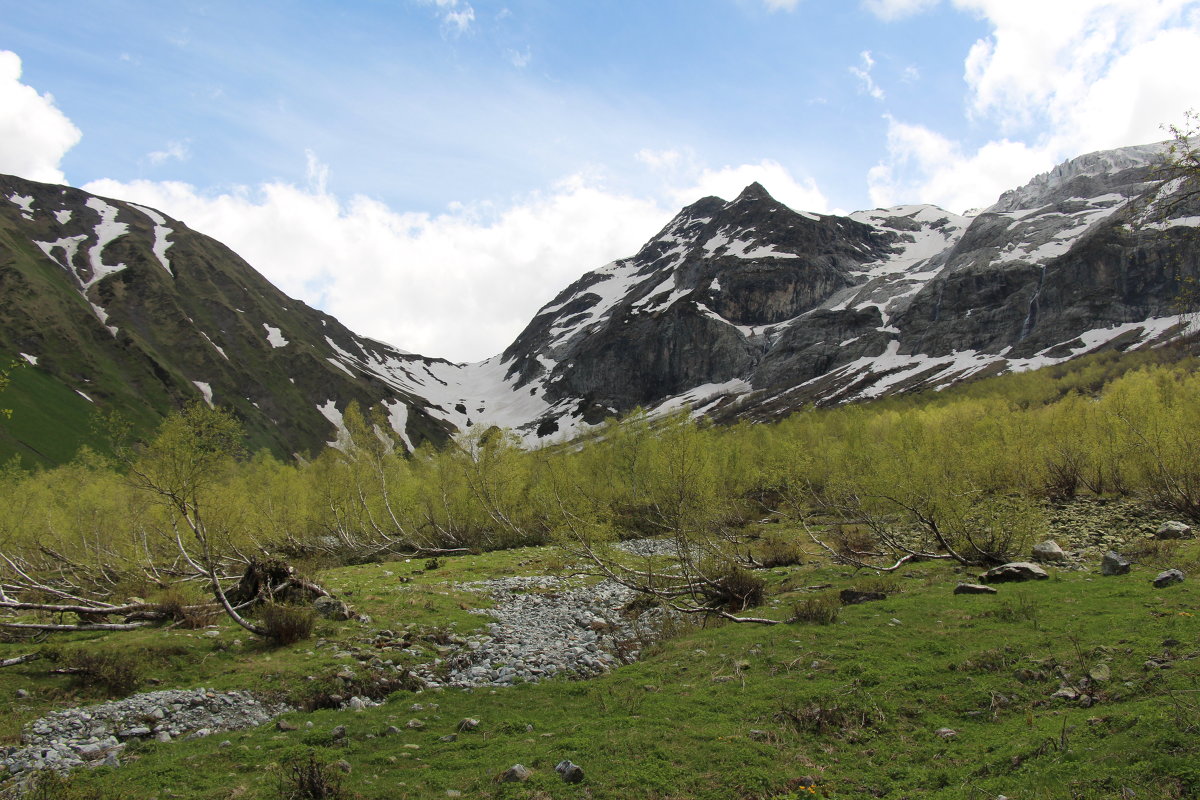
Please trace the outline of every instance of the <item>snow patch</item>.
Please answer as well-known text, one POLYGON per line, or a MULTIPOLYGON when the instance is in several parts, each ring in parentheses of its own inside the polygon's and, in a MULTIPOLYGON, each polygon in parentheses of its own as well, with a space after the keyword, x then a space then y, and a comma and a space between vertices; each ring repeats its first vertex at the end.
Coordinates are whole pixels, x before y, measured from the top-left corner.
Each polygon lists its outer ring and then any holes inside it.
POLYGON ((335 439, 327 443, 328 446, 347 453, 351 442, 349 433, 343 422, 343 414, 337 409, 335 400, 331 399, 316 407, 317 411, 321 413, 335 428, 337 432, 335 439))
POLYGON ((31 366, 36 366, 39 357, 24 353, 19 353, 20 357, 26 360, 31 366))
POLYGON ((211 407, 215 407, 213 401, 213 393, 209 383, 200 381, 192 381, 202 395, 206 403, 211 407))
POLYGON ((65 209, 54 212, 55 218, 60 225, 64 225, 70 221, 72 217, 72 211, 69 209, 65 209))
POLYGON ((91 404, 95 402, 89 395, 78 389, 73 390, 91 404))
POLYGON ((154 242, 152 250, 159 262, 169 274, 174 274, 165 251, 172 246, 172 242, 167 241, 167 236, 174 232, 167 224, 166 220, 161 214, 154 210, 140 205, 135 205, 154 225, 154 242))
POLYGON ((281 330, 266 323, 263 323, 263 327, 265 328, 267 341, 274 348, 281 348, 290 343, 282 334, 281 330))

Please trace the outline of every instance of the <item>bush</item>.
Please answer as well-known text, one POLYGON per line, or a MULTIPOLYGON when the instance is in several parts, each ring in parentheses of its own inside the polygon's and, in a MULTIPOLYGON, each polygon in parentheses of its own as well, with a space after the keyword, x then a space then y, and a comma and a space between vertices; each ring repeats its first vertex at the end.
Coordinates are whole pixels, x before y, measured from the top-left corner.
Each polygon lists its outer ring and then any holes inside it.
POLYGON ((798 601, 793 607, 792 622, 803 622, 824 625, 834 624, 839 617, 842 606, 839 596, 832 593, 821 593, 807 596, 798 601))
POLYGON ((780 535, 774 535, 764 540, 760 560, 763 566, 767 568, 803 565, 803 553, 795 541, 780 535))
POLYGON ((271 603, 267 603, 260 609, 259 618, 267 632, 267 638, 277 645, 288 645, 310 637, 316 622, 316 612, 312 608, 271 603))
POLYGON ((85 788, 77 786, 71 777, 50 770, 36 772, 20 795, 25 800, 119 800, 119 795, 97 788, 85 788))
POLYGON ((42 649, 42 656, 49 661, 57 664, 60 672, 70 675, 77 686, 89 689, 101 689, 108 695, 121 697, 132 693, 142 681, 144 660, 140 655, 123 651, 89 650, 83 649, 61 650, 51 647, 42 649))
POLYGON ((318 763, 314 752, 309 752, 306 759, 300 758, 284 765, 281 772, 279 789, 281 800, 338 800, 344 796, 340 783, 340 777, 336 771, 336 767, 318 763))
POLYGON ((190 591, 184 587, 176 585, 164 590, 155 598, 155 603, 162 612, 177 623, 179 627, 189 629, 200 629, 214 623, 222 613, 217 605, 197 591, 190 591))
POLYGON ((714 576, 711 584, 706 584, 702 588, 707 604, 713 608, 722 608, 729 611, 742 611, 763 603, 765 584, 764 580, 744 569, 731 565, 722 572, 714 576))

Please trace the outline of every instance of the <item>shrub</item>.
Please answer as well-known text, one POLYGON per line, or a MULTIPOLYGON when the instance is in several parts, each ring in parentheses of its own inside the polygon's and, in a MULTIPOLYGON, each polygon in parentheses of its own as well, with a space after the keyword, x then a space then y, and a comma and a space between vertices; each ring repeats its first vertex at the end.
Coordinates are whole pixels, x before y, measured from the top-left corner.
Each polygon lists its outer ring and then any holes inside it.
POLYGON ((144 660, 140 655, 124 651, 76 649, 64 650, 48 647, 42 650, 43 658, 59 665, 58 671, 71 676, 77 686, 89 689, 101 689, 110 696, 125 696, 133 692, 142 681, 144 660))
POLYGON ((43 770, 34 774, 20 796, 25 800, 120 800, 118 795, 99 788, 84 788, 76 785, 72 777, 49 770, 43 770))
POLYGON ((803 565, 803 553, 794 540, 778 535, 764 539, 762 554, 760 561, 765 568, 803 565))
POLYGON ((763 579, 742 568, 731 565, 711 578, 711 584, 705 584, 702 589, 708 605, 713 608, 722 608, 729 611, 742 611, 761 604, 764 597, 765 583, 763 579))
POLYGON ((837 621, 842 605, 839 596, 830 592, 805 596, 793 606, 793 616, 791 621, 827 625, 832 624, 837 621))
POLYGON ((267 632, 267 639, 278 645, 288 645, 310 637, 316 621, 316 613, 312 608, 271 603, 267 603, 260 609, 259 617, 267 632))
POLYGON ((199 591, 192 591, 175 584, 159 593, 155 602, 159 609, 182 628, 199 629, 214 623, 219 617, 221 612, 217 605, 201 595, 199 591))
POLYGON ((314 753, 310 751, 306 758, 298 758, 284 765, 280 777, 279 789, 281 800, 338 800, 344 796, 336 767, 318 763, 314 753))

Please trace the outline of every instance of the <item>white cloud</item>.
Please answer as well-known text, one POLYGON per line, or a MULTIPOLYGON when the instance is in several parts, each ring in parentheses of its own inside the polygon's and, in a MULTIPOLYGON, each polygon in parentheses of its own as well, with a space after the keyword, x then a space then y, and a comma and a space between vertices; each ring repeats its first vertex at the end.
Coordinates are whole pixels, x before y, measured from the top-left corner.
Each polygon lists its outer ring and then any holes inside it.
POLYGON ((674 169, 680 162, 682 157, 680 152, 674 149, 654 150, 646 148, 638 151, 635 156, 637 160, 655 170, 674 169))
POLYGON ((55 105, 54 98, 49 94, 40 94, 33 88, 20 82, 22 69, 20 57, 13 52, 0 50, 0 172, 17 175, 32 180, 53 183, 65 183, 65 177, 60 168, 61 158, 81 139, 81 132, 55 105))
POLYGON ((850 73, 856 76, 863 85, 863 90, 874 99, 882 101, 885 97, 885 93, 875 82, 871 74, 875 62, 869 50, 860 53, 862 67, 849 66, 850 73))
POLYGON ((993 141, 968 154, 956 143, 923 126, 903 123, 888 117, 888 158, 869 171, 868 180, 871 201, 875 206, 886 207, 903 203, 923 202, 935 204, 957 213, 991 205, 1003 191, 1024 184, 1032 177, 1054 165, 1056 157, 1050 149, 1031 147, 1023 143, 1006 140, 993 141))
MULTIPOLYGON (((968 91, 967 111, 977 129, 994 129, 996 138, 971 148, 920 125, 888 119, 888 156, 871 171, 868 181, 873 202, 924 201, 946 204, 953 210, 992 203, 1000 191, 1017 186, 1057 162, 1090 151, 1162 140, 1162 124, 1180 121, 1186 108, 1200 107, 1200 84, 1189 78, 1200 71, 1200 29, 1195 0, 1007 0, 951 0, 956 7, 982 17, 993 28, 990 35, 976 41, 964 58, 964 77, 968 91)), ((880 0, 867 5, 899 9, 905 2, 880 0)))
POLYGON ((147 154, 146 158, 152 166, 158 166, 168 161, 173 160, 184 161, 191 157, 189 143, 186 141, 171 141, 161 150, 153 151, 147 154))
POLYGON ((734 167, 727 166, 720 169, 702 169, 691 185, 671 191, 671 196, 678 205, 688 204, 704 196, 717 196, 729 200, 735 198, 749 183, 759 182, 779 201, 796 210, 825 213, 829 211, 829 202, 812 178, 797 180, 786 167, 773 160, 765 159, 756 164, 745 164, 734 167))
POLYGON ((523 69, 531 63, 532 59, 532 53, 530 48, 526 47, 523 51, 519 51, 511 49, 506 50, 506 55, 513 66, 519 69, 523 69))
POLYGON ((798 5, 800 0, 763 0, 768 10, 773 12, 782 10, 787 11, 793 11, 798 5))
POLYGON ((864 0, 863 5, 874 14, 882 19, 890 21, 913 15, 931 8, 937 5, 940 0, 864 0))
POLYGON ((460 34, 466 31, 475 20, 475 12, 471 4, 458 0, 421 0, 427 4, 433 3, 441 13, 441 19, 444 25, 454 33, 460 34))

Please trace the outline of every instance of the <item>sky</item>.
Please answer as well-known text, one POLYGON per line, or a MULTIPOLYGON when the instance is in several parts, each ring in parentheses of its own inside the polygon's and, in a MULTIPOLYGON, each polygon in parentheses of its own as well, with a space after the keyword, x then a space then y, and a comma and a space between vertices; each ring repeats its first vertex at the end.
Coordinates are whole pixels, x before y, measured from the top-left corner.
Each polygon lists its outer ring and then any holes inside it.
POLYGON ((1200 109, 1200 0, 285 0, 154 2, 148 0, 0 0, 0 171, 153 206, 230 246, 285 292, 339 318, 354 331, 424 355, 473 362, 501 352, 543 304, 585 272, 634 253, 684 206, 709 194, 731 199, 753 180, 795 209, 833 214, 897 204, 931 203, 956 212, 979 208, 1065 159, 1095 150, 1163 140, 1189 109, 1200 109))

